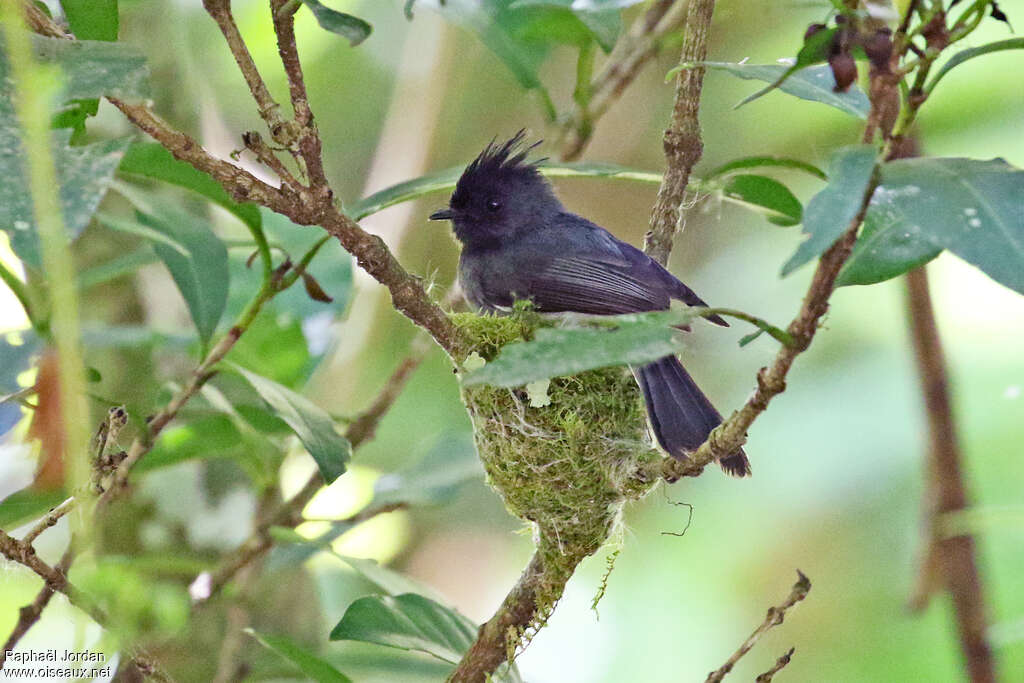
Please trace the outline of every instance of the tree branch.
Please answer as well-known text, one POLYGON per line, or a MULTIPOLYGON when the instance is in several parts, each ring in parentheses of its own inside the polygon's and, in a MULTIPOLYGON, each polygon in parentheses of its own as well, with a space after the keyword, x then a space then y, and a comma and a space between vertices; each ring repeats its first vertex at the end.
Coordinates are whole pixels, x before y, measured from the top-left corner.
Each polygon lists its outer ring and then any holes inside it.
MULTIPOLYGON (((764 620, 719 669, 710 673, 704 683, 720 683, 733 668, 737 662, 751 650, 765 633, 774 627, 783 623, 786 613, 795 605, 806 597, 811 588, 810 580, 798 569, 798 578, 789 595, 784 602, 777 606, 770 607, 764 620)), ((779 668, 762 675, 772 675, 786 665, 778 666, 784 659, 787 664, 793 651, 791 650, 776 663, 779 668)), ((759 675, 758 680, 763 680, 759 675)))
POLYGON ((448 679, 449 683, 483 683, 508 657, 511 642, 513 648, 519 641, 520 636, 537 618, 537 608, 542 590, 548 589, 548 599, 558 600, 569 577, 551 577, 546 570, 542 552, 538 549, 521 575, 517 583, 491 619, 480 627, 477 638, 448 679))
MULTIPOLYGON (((462 336, 441 308, 428 297, 419 278, 407 272, 397 260, 380 237, 366 232, 358 224, 335 207, 329 187, 316 185, 318 170, 306 159, 307 169, 315 185, 297 192, 268 185, 243 169, 211 155, 190 137, 174 129, 144 105, 128 103, 116 98, 107 98, 135 125, 169 150, 174 157, 213 177, 235 201, 257 203, 285 216, 298 225, 320 225, 339 240, 342 245, 372 277, 388 288, 395 308, 413 322, 429 332, 435 341, 451 355, 458 355, 465 344, 462 336)), ((30 2, 24 2, 32 28, 45 35, 71 39, 30 2)), ((299 146, 304 158, 307 152, 316 151, 319 160, 319 137, 309 133, 312 128, 308 126, 299 146)), ((294 35, 282 24, 280 30, 285 31, 294 48, 294 35)), ((298 69, 297 55, 291 69, 298 69)))
POLYGON ((929 423, 929 447, 926 456, 923 530, 925 534, 925 544, 921 551, 918 581, 910 604, 916 611, 924 608, 933 592, 942 584, 950 591, 960 640, 971 682, 996 681, 994 658, 986 637, 987 625, 982 586, 973 537, 966 533, 953 536, 944 534, 940 522, 944 514, 967 509, 968 497, 964 480, 944 354, 930 295, 926 270, 923 266, 907 273, 906 278, 910 330, 929 423))
MULTIPOLYGON (((698 115, 704 75, 704 66, 680 69, 676 77, 675 101, 670 126, 665 132, 663 142, 667 166, 652 213, 649 231, 645 239, 644 251, 663 265, 667 264, 676 230, 681 218, 681 207, 684 201, 691 171, 702 156, 703 146, 698 115)), ((684 40, 680 60, 681 64, 702 62, 706 58, 709 32, 714 8, 714 0, 690 0, 686 4, 686 17, 684 27, 684 40)))
MULTIPOLYGON (((275 140, 282 135, 286 122, 280 115, 280 106, 272 97, 235 23, 231 9, 231 0, 203 0, 203 5, 208 14, 214 19, 220 29, 257 105, 258 110, 275 140)), ((279 142, 287 147, 287 142, 279 142)))

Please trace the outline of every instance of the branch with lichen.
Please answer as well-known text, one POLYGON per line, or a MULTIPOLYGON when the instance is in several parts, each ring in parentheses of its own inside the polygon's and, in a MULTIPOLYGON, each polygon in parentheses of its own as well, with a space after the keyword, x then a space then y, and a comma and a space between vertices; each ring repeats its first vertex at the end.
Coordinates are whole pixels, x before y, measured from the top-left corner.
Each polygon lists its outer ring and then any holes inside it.
MULTIPOLYGON (((805 598, 811 589, 811 582, 801 571, 797 570, 798 578, 789 595, 781 604, 769 608, 764 620, 728 659, 720 668, 710 673, 704 683, 720 683, 742 657, 746 655, 770 629, 783 623, 786 613, 799 602, 805 598)), ((768 680, 788 663, 795 650, 791 649, 777 661, 773 669, 758 677, 757 681, 768 680)))
MULTIPOLYGON (((662 265, 666 265, 671 251, 675 232, 679 223, 691 172, 702 156, 703 148, 699 119, 699 111, 705 69, 702 65, 679 70, 675 78, 675 98, 670 124, 664 135, 663 143, 666 159, 666 169, 651 216, 650 227, 645 239, 644 251, 662 265)), ((710 26, 714 8, 714 0, 692 0, 687 2, 680 64, 699 64, 706 59, 710 26)))

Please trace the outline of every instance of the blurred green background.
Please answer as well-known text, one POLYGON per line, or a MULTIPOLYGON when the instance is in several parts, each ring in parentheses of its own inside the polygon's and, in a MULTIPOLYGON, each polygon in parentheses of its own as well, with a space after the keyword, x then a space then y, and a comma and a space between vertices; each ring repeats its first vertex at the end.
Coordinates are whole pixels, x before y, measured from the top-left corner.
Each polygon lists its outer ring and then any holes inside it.
MULTIPOLYGON (((837 291, 823 330, 792 370, 787 390, 752 428, 747 448, 755 473, 748 481, 729 480, 717 471, 658 491, 626 510, 621 535, 577 572, 549 624, 517 661, 530 683, 704 680, 788 592, 799 567, 814 583, 810 596, 735 669, 734 680, 750 680, 793 645, 797 652, 780 681, 952 681, 964 678, 949 602, 941 595, 920 615, 905 607, 915 577, 926 435, 922 403, 908 340, 902 281, 837 291), (610 552, 621 549, 597 613, 590 609, 610 552)), ((411 22, 402 17, 402 0, 332 1, 331 5, 372 22, 375 33, 357 49, 318 28, 310 12, 299 12, 298 39, 332 182, 345 202, 422 173, 466 163, 490 140, 526 127, 533 138, 552 136, 540 103, 473 34, 447 23, 423 1, 411 22)), ((1005 680, 1024 680, 1024 322, 1024 299, 945 253, 928 268, 948 357, 971 497, 984 511, 978 545, 994 644, 1005 680)), ((341 552, 378 559, 434 587, 474 621, 488 619, 530 556, 532 542, 480 478, 474 478, 443 505, 386 514, 342 537, 341 552)), ((141 48, 150 60, 156 111, 222 157, 241 146, 239 132, 261 127, 252 102, 217 29, 196 1, 122 1, 122 40, 141 48)), ((814 268, 807 266, 783 280, 777 272, 800 240, 797 228, 781 228, 735 207, 706 204, 688 214, 670 268, 712 304, 739 308, 781 325, 793 317, 814 268)), ((123 551, 158 557, 172 549, 181 566, 164 566, 162 578, 184 583, 213 551, 244 539, 256 503, 236 471, 218 460, 153 471, 141 486, 140 521, 123 522, 123 551)), ((252 600, 259 630, 286 633, 313 646, 357 681, 436 680, 445 669, 427 658, 353 643, 326 643, 326 634, 351 602, 371 588, 337 560, 317 555, 305 568, 272 569, 252 600)), ((449 364, 435 350, 343 477, 309 516, 342 516, 361 506, 378 475, 412 465, 427 454, 458 466, 469 453, 469 427, 449 364)), ((831 149, 859 141, 862 123, 835 110, 775 93, 735 111, 732 106, 759 85, 710 72, 702 106, 706 169, 747 154, 787 155, 824 167, 831 149)), ((1020 52, 1009 51, 968 62, 949 75, 919 117, 922 151, 930 155, 1000 157, 1024 167, 1024 100, 1020 52)), ((414 332, 377 284, 356 271, 353 302, 343 317, 306 329, 308 343, 330 345, 308 384, 308 394, 334 414, 349 415, 364 407, 406 351, 414 332)), ((673 46, 652 63, 599 123, 583 159, 662 169, 661 135, 672 104, 672 87, 662 82, 678 51, 673 46)), ((725 0, 715 10, 710 60, 767 62, 796 53, 806 24, 824 19, 827 3, 725 0)), ((682 360, 723 413, 742 404, 777 345, 765 336, 741 349, 736 342, 750 330, 738 323, 725 330, 698 325, 682 360)), ((408 269, 435 281, 439 298, 451 285, 458 251, 445 226, 425 221, 447 198, 439 195, 375 214, 363 226, 382 235, 408 269)), ((622 181, 582 179, 555 183, 565 205, 635 244, 642 242, 656 188, 622 181)), ((95 322, 145 322, 169 332, 179 329, 183 308, 165 272, 152 265, 132 284, 90 290, 85 315, 95 322)), ((102 393, 144 403, 156 399, 131 395, 133 372, 179 380, 187 365, 172 355, 102 350, 89 352, 105 377, 102 393)), ((234 2, 238 23, 275 94, 287 92, 264 2, 234 2)), ((216 617, 201 613, 188 628, 194 652, 166 647, 172 662, 205 681, 222 627, 216 617)), ((571 101, 576 54, 558 47, 540 72, 561 110, 571 101)), ((77 630, 60 604, 23 643, 41 647, 97 637, 77 630)), ((0 602, 0 633, 37 589, 30 574, 5 569, 0 602)), ((8 442, 5 476, 13 488, 31 474, 31 459, 8 442)), ((129 126, 106 104, 91 136, 124 134, 129 126)), ((969 45, 1010 37, 1006 25, 986 20, 969 45)), ((116 251, 95 225, 80 246, 86 254, 116 251)), ((295 456, 283 468, 285 489, 304 479, 310 463, 295 456)), ((67 532, 58 527, 41 542, 44 557, 55 561, 67 532)), ((819 186, 801 177, 779 175, 805 201, 819 186)), ((1000 3, 1012 22, 1024 23, 1024 0, 1000 3)), ((20 325, 3 291, 1 329, 20 325)), ((250 643, 254 662, 269 656, 250 643)))

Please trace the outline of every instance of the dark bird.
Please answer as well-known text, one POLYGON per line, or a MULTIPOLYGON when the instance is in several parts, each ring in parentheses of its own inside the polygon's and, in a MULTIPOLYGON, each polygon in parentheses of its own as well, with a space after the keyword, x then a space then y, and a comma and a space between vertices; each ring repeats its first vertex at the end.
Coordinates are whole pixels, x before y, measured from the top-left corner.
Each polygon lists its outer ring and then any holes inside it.
MULTIPOLYGON (((692 306, 706 306, 705 302, 652 258, 593 223, 566 210, 537 168, 540 161, 526 162, 527 155, 536 145, 524 147, 524 131, 500 145, 493 142, 464 170, 450 199, 449 208, 432 213, 430 220, 452 220, 455 236, 463 244, 458 271, 467 300, 483 311, 508 310, 517 299, 528 299, 539 312, 575 312, 604 315, 668 309, 673 298, 692 306)), ((721 422, 721 417, 675 356, 667 356, 633 371, 644 396, 652 432, 663 449, 679 460, 696 449, 721 422)), ((729 474, 742 477, 750 473, 749 462, 742 449, 719 460, 722 467, 729 474)), ((719 325, 728 325, 722 318, 713 315, 707 319, 719 325)))

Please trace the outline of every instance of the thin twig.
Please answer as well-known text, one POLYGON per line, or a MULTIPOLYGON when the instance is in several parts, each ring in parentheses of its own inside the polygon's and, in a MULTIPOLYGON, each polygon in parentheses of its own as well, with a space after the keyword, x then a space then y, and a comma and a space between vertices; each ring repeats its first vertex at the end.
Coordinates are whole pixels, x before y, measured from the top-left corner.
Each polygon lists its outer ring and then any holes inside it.
POLYGON ((449 683, 483 683, 508 658, 509 634, 522 633, 537 617, 536 610, 542 588, 546 586, 560 595, 569 576, 553 583, 546 570, 542 554, 538 549, 534 554, 515 585, 491 619, 480 627, 476 640, 463 657, 458 666, 448 679, 449 683))
MULTIPOLYGON (((705 683, 720 683, 742 657, 750 651, 767 631, 776 626, 783 623, 786 612, 806 597, 811 587, 811 581, 798 569, 798 578, 789 595, 781 604, 769 608, 764 620, 719 669, 710 673, 706 679, 705 683)), ((792 649, 784 658, 788 664, 788 658, 792 654, 792 649)), ((775 673, 786 664, 781 665, 770 673, 775 673)))
MULTIPOLYGON (((257 105, 258 110, 275 140, 284 132, 286 123, 280 114, 280 106, 272 97, 238 29, 232 14, 230 0, 203 0, 203 5, 207 12, 214 20, 220 29, 257 105)), ((289 142, 280 142, 286 146, 289 142)))
POLYGON ((29 545, 33 544, 36 538, 48 529, 52 527, 65 515, 73 509, 75 502, 74 498, 70 497, 52 509, 21 539, 22 543, 29 545))
POLYGON ((310 183, 310 189, 317 200, 330 202, 333 195, 324 171, 321 140, 315 126, 313 114, 309 105, 303 73, 295 40, 294 25, 294 15, 298 7, 285 0, 271 0, 270 5, 275 33, 277 37, 279 55, 288 79, 290 94, 298 136, 297 143, 310 183))
POLYGON ((792 657, 795 652, 795 648, 790 648, 788 651, 778 658, 774 665, 767 671, 757 676, 754 683, 770 683, 776 674, 788 665, 792 657))
MULTIPOLYGON (((652 213, 649 231, 646 236, 644 251, 664 266, 668 262, 676 229, 681 219, 681 208, 684 201, 691 171, 702 156, 703 146, 698 116, 704 75, 704 66, 680 69, 676 77, 675 101, 670 126, 665 132, 663 140, 667 166, 652 213)), ((680 58, 680 64, 698 64, 706 58, 709 32, 715 4, 713 0, 690 0, 686 5, 686 17, 684 27, 684 40, 680 58)))
POLYGON ((921 267, 906 274, 907 296, 911 335, 929 423, 929 446, 926 458, 923 529, 926 537, 921 553, 918 579, 910 604, 917 611, 926 606, 932 593, 944 585, 951 594, 961 646, 972 683, 996 681, 994 657, 986 636, 987 626, 982 583, 977 563, 975 542, 970 534, 947 535, 942 532, 940 521, 943 514, 967 509, 968 497, 964 480, 944 354, 930 295, 926 270, 921 267))

